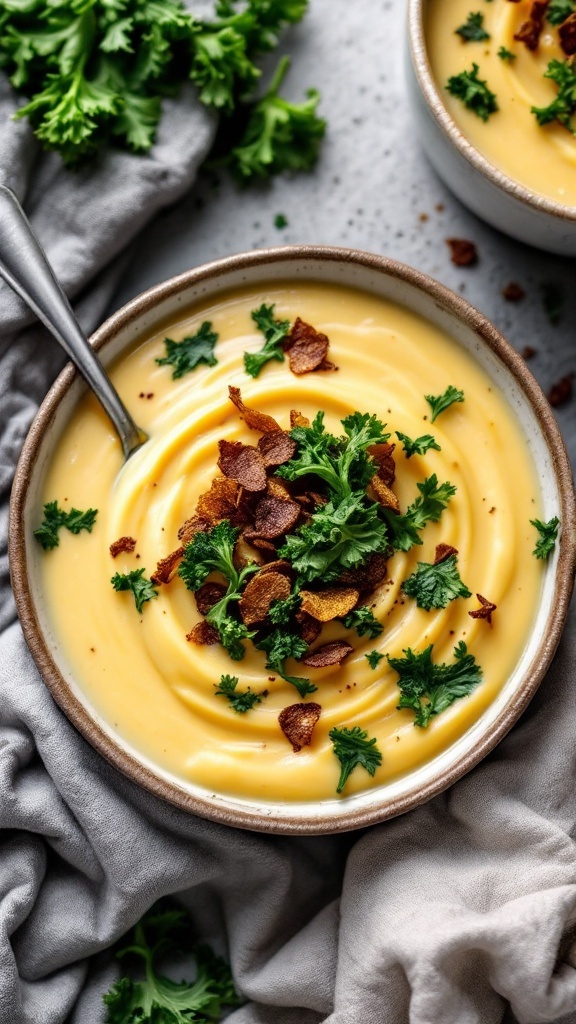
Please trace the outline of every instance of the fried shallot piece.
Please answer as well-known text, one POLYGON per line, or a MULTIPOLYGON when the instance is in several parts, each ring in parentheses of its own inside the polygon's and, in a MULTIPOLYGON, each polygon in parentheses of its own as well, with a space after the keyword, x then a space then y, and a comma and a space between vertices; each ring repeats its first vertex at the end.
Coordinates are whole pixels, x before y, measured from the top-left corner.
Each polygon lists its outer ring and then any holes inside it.
POLYGON ((245 405, 242 399, 240 389, 229 385, 229 398, 244 418, 246 425, 251 429, 264 433, 277 432, 281 431, 281 427, 273 417, 245 405))
POLYGON ((310 745, 314 728, 321 714, 321 705, 312 702, 291 705, 283 709, 280 713, 278 720, 282 731, 291 744, 295 753, 299 752, 303 746, 310 745))
POLYGON ((435 565, 439 564, 454 555, 458 555, 458 550, 454 547, 445 543, 441 543, 436 546, 434 562, 435 565))
POLYGON ((306 667, 322 668, 340 664, 354 649, 347 641, 341 640, 329 642, 321 646, 311 653, 306 655, 301 661, 306 667))
POLYGON ((400 513, 400 506, 399 499, 387 484, 383 481, 379 475, 374 475, 370 481, 370 486, 372 494, 377 501, 385 508, 396 513, 400 513))
POLYGON ((122 536, 111 544, 109 549, 112 557, 115 558, 121 553, 129 553, 133 552, 136 546, 136 539, 129 536, 122 536))
POLYGON ((481 594, 477 593, 476 596, 480 603, 481 607, 479 609, 468 612, 470 616, 475 619, 485 619, 489 625, 492 625, 492 614, 498 608, 495 604, 484 598, 481 594))
POLYGON ((194 626, 192 630, 187 634, 186 639, 190 642, 200 645, 213 645, 220 642, 220 637, 218 631, 210 624, 207 621, 203 620, 194 626))
POLYGON ((291 593, 291 584, 287 577, 279 572, 271 571, 267 572, 259 572, 250 579, 239 602, 239 609, 244 623, 248 626, 263 622, 267 615, 273 601, 280 599, 285 600, 291 593))
POLYGON ((561 47, 565 54, 572 57, 576 52, 576 12, 574 12, 559 26, 559 35, 561 47))
POLYGON ((265 467, 260 453, 257 448, 235 441, 220 440, 218 443, 219 451, 218 467, 226 477, 230 478, 238 483, 246 490, 252 492, 257 492, 265 490, 267 481, 265 467))
POLYGON ((327 336, 319 332, 309 324, 297 317, 283 347, 287 352, 291 371, 296 375, 300 375, 320 369, 325 361, 329 346, 329 340, 327 336))
POLYGON ((320 622, 325 623, 337 618, 344 616, 353 609, 359 599, 359 590, 352 587, 333 587, 319 592, 301 590, 300 595, 302 601, 300 609, 320 622))
POLYGON ((151 582, 156 585, 164 584, 168 584, 181 560, 184 553, 184 547, 180 547, 164 558, 158 561, 155 571, 151 577, 151 582))
POLYGON ((545 14, 550 0, 534 0, 531 7, 529 17, 520 27, 514 38, 517 41, 523 42, 530 51, 535 51, 538 47, 540 37, 544 27, 545 14))
POLYGON ((393 484, 395 477, 395 464, 393 455, 396 445, 389 443, 378 443, 370 446, 367 449, 368 454, 374 459, 378 466, 378 476, 389 488, 393 484))

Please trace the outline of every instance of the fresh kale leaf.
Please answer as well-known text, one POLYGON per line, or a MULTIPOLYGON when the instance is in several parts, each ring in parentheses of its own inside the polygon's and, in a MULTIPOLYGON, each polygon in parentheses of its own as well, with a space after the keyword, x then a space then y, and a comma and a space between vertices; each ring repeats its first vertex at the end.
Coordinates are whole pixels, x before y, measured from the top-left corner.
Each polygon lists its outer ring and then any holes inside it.
POLYGON ((380 635, 383 631, 383 627, 380 622, 376 619, 371 610, 367 605, 359 607, 346 615, 343 621, 344 626, 349 629, 355 629, 359 637, 366 636, 373 639, 380 635))
POLYGON ((123 961, 139 963, 144 971, 144 979, 136 980, 127 974, 118 981, 103 998, 106 1008, 106 1023, 111 1024, 202 1024, 219 1021, 225 1007, 238 1007, 241 1002, 235 990, 228 965, 205 946, 190 946, 190 922, 184 912, 176 909, 165 908, 161 904, 150 910, 134 928, 126 940, 128 944, 116 954, 123 961), (175 982, 158 972, 158 961, 178 957, 189 953, 193 955, 196 965, 196 976, 194 982, 175 982))
POLYGON ((431 422, 434 422, 439 415, 453 404, 463 402, 464 400, 464 395, 463 391, 458 389, 451 385, 449 385, 443 394, 436 396, 426 394, 425 398, 429 405, 432 411, 431 422))
POLYGON ((262 699, 261 695, 250 690, 250 686, 245 692, 236 692, 239 681, 238 677, 227 675, 222 675, 220 682, 216 687, 215 694, 226 697, 230 703, 231 706, 236 713, 245 713, 253 708, 255 704, 260 703, 262 699))
POLYGON ((455 30, 455 34, 458 34, 464 42, 477 41, 484 41, 490 39, 490 34, 483 28, 484 15, 479 12, 474 13, 469 13, 466 22, 455 30))
POLYGON ((515 60, 517 55, 509 50, 505 47, 502 44, 497 51, 497 55, 501 60, 511 62, 515 60))
POLYGON ((427 727, 432 716, 440 713, 458 699, 470 693, 481 680, 482 672, 473 655, 469 654, 465 643, 461 640, 454 649, 455 661, 451 663, 434 664, 431 659, 433 644, 417 654, 411 648, 404 650, 405 658, 388 658, 389 665, 399 674, 398 685, 402 693, 397 708, 408 708, 414 711, 414 725, 423 728, 427 727))
POLYGON ((574 0, 551 0, 546 11, 546 17, 549 23, 553 25, 559 25, 575 11, 575 5, 574 0))
POLYGON ((440 451, 441 447, 432 435, 423 435, 415 439, 410 438, 407 434, 396 431, 396 435, 403 445, 403 449, 407 459, 411 458, 414 454, 423 455, 429 450, 432 449, 440 451))
POLYGON ((316 114, 320 96, 314 88, 306 92, 307 100, 301 104, 296 104, 282 98, 278 93, 289 64, 289 59, 286 55, 281 59, 269 89, 262 98, 249 108, 249 115, 244 133, 238 144, 233 147, 223 162, 242 181, 252 178, 268 178, 285 170, 309 170, 317 161, 320 144, 325 132, 326 122, 316 114))
POLYGON ((111 583, 116 591, 131 591, 134 597, 137 610, 141 614, 144 604, 158 596, 158 592, 154 587, 150 579, 144 577, 145 569, 131 570, 126 574, 116 573, 111 579, 111 583))
POLYGON ((242 640, 252 638, 255 634, 251 631, 231 613, 231 607, 240 599, 245 582, 248 576, 261 568, 255 563, 244 566, 241 570, 237 570, 234 564, 234 549, 239 532, 228 520, 223 520, 207 533, 199 532, 185 548, 183 557, 178 569, 178 573, 189 590, 197 590, 211 572, 216 571, 222 573, 228 582, 228 589, 221 599, 211 608, 206 616, 206 621, 217 629, 222 646, 226 649, 232 659, 238 661, 244 657, 245 649, 242 640))
POLYGON ((256 644, 257 649, 264 650, 267 654, 266 668, 273 671, 286 681, 295 686, 301 698, 316 691, 317 687, 306 678, 290 676, 286 674, 285 662, 288 657, 299 659, 306 653, 308 646, 304 640, 299 636, 281 629, 276 629, 256 644))
POLYGON ((462 101, 464 105, 484 121, 487 121, 490 115, 499 109, 495 95, 489 88, 486 81, 478 78, 479 66, 473 62, 471 71, 464 71, 457 75, 450 77, 446 85, 447 91, 462 101))
POLYGON ((438 564, 419 562, 415 573, 405 580, 402 584, 402 590, 410 597, 415 598, 417 605, 424 610, 439 609, 445 608, 449 602, 459 597, 466 598, 472 596, 470 591, 461 580, 457 566, 457 555, 452 555, 438 564))
POLYGON ((256 353, 244 353, 244 363, 246 371, 251 377, 257 377, 261 369, 268 361, 275 360, 280 362, 284 361, 283 343, 287 336, 290 326, 290 320, 275 320, 274 315, 274 305, 268 305, 263 304, 257 309, 252 311, 251 315, 253 320, 264 335, 265 343, 262 349, 256 353))
POLYGON ((351 729, 347 728, 334 728, 330 730, 329 737, 333 744, 333 750, 341 765, 341 772, 336 792, 341 793, 352 771, 358 766, 362 767, 373 777, 377 768, 382 764, 382 755, 376 746, 376 738, 369 739, 367 732, 356 726, 351 729))
POLYGON ((437 475, 433 474, 417 485, 420 495, 408 508, 404 514, 396 515, 384 509, 384 513, 390 534, 390 542, 395 550, 408 551, 415 544, 423 544, 419 533, 429 521, 435 522, 439 520, 443 511, 456 491, 456 487, 448 482, 438 484, 437 475))
POLYGON ((166 356, 155 360, 158 365, 169 365, 173 368, 172 379, 178 379, 194 369, 201 363, 211 366, 216 365, 218 361, 214 354, 214 347, 218 339, 218 334, 212 331, 212 323, 204 321, 195 335, 184 337, 181 342, 176 342, 169 338, 165 339, 166 356))
POLYGON ((558 86, 558 93, 554 100, 546 107, 531 107, 531 111, 536 117, 538 124, 542 126, 552 122, 557 121, 575 135, 575 131, 571 123, 572 116, 576 107, 576 71, 569 61, 562 61, 555 59, 548 64, 544 77, 553 81, 558 86))
POLYGON ((365 654, 365 656, 370 666, 373 670, 377 669, 379 663, 385 656, 378 651, 374 650, 365 654))
POLYGON ((270 606, 268 613, 268 617, 271 622, 276 625, 287 625, 291 617, 298 609, 301 603, 301 599, 298 592, 293 592, 290 596, 284 599, 275 599, 270 606))
POLYGON ((59 546, 59 530, 64 527, 77 536, 83 529, 91 533, 99 510, 90 508, 84 511, 73 508, 68 512, 60 508, 57 501, 45 503, 43 509, 44 517, 40 526, 34 531, 34 535, 45 551, 59 546))
POLYGON ((533 551, 533 555, 539 559, 547 559, 554 548, 558 534, 559 520, 556 516, 547 522, 544 522, 537 519, 530 520, 530 524, 535 527, 539 534, 539 538, 533 551))

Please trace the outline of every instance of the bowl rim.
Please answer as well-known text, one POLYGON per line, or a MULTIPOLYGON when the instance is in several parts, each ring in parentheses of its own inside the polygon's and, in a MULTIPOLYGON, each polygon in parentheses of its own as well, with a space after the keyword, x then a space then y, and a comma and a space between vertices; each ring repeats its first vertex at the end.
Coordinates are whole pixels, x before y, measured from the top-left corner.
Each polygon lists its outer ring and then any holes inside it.
POLYGON ((437 126, 469 164, 492 184, 523 205, 562 221, 576 221, 576 206, 568 206, 535 192, 507 175, 488 160, 465 136, 448 111, 442 98, 442 93, 432 72, 427 50, 424 25, 424 9, 432 0, 408 0, 407 18, 408 24, 408 45, 412 66, 423 96, 437 126))
POLYGON ((378 823, 412 809, 441 793, 483 759, 514 725, 538 689, 559 642, 568 610, 576 569, 576 502, 569 459, 551 407, 524 361, 485 316, 458 295, 424 273, 390 258, 358 250, 327 246, 304 245, 271 248, 224 257, 189 270, 144 291, 108 318, 90 339, 95 351, 113 340, 118 332, 133 324, 162 301, 204 281, 274 263, 283 263, 282 279, 287 280, 286 263, 322 262, 358 265, 400 280, 426 293, 435 303, 471 328, 507 368, 531 406, 547 446, 560 497, 562 526, 554 583, 555 600, 550 611, 545 632, 522 683, 484 734, 452 764, 448 771, 399 796, 388 799, 374 787, 374 801, 367 807, 347 806, 345 799, 339 807, 301 820, 269 810, 247 807, 219 794, 218 799, 195 795, 156 773, 113 740, 81 703, 60 673, 38 623, 27 568, 24 516, 31 474, 45 434, 62 399, 80 374, 68 363, 49 390, 29 430, 17 465, 11 496, 9 518, 9 558, 15 601, 25 639, 44 681, 61 710, 94 749, 131 781, 177 808, 226 825, 284 835, 314 835, 339 833, 378 823))

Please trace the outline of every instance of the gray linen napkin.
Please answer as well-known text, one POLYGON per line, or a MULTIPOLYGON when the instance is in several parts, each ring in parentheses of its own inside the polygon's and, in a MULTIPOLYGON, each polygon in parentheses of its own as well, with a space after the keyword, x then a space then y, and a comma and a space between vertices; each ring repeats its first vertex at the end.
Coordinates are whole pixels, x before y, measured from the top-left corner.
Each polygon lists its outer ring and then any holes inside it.
MULTIPOLYGON (((8 493, 17 455, 35 408, 61 365, 60 353, 39 329, 27 328, 25 311, 7 290, 0 293, 0 1024, 95 1024, 105 1019, 101 996, 118 974, 105 951, 160 895, 175 894, 189 909, 197 933, 230 957, 235 979, 248 1003, 229 1017, 231 1024, 485 1024, 511 1019, 507 999, 521 1024, 557 1021, 576 1024, 576 969, 568 964, 571 931, 576 927, 576 854, 574 617, 554 666, 523 722, 485 763, 446 794, 416 812, 355 837, 297 840, 242 833, 187 816, 140 791, 90 749, 55 706, 39 677, 16 622, 7 573, 6 538, 8 493)), ((0 178, 17 190, 87 329, 95 326, 111 294, 124 249, 155 212, 187 190, 212 139, 213 123, 189 96, 167 104, 158 142, 148 157, 111 154, 96 168, 74 176, 63 170, 56 157, 40 157, 25 125, 6 122, 14 101, 0 81, 0 178)))

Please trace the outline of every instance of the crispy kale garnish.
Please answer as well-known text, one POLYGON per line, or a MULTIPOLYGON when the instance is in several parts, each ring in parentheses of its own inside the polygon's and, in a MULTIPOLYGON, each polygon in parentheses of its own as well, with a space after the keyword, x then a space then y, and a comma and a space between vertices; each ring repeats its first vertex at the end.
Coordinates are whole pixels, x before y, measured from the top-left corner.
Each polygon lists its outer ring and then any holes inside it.
POLYGON ((151 580, 144 576, 146 569, 142 568, 137 570, 132 570, 125 574, 117 573, 112 577, 110 582, 116 591, 131 591, 134 597, 135 604, 138 612, 142 612, 144 604, 158 596, 158 592, 154 587, 151 580))
POLYGON ((362 767, 373 777, 377 768, 382 762, 382 755, 376 746, 376 738, 369 739, 367 732, 356 726, 352 728, 333 728, 328 735, 333 744, 333 750, 341 765, 341 772, 336 792, 341 793, 352 771, 358 766, 362 767))
POLYGON ((464 105, 484 121, 487 121, 491 114, 499 110, 496 97, 489 87, 486 81, 478 78, 479 66, 473 62, 471 71, 463 71, 457 75, 450 77, 446 85, 447 91, 462 101, 464 105))
POLYGON ((484 16, 480 11, 475 13, 469 13, 466 22, 460 26, 455 30, 455 34, 458 34, 464 42, 476 42, 489 40, 491 35, 483 28, 484 16))
POLYGON ((440 713, 456 700, 470 693, 481 680, 482 672, 473 655, 469 654, 465 643, 461 640, 454 649, 455 662, 448 664, 434 664, 431 659, 433 644, 417 654, 411 649, 404 650, 405 658, 388 658, 389 665, 399 674, 398 685, 402 693, 397 707, 413 709, 415 715, 414 724, 423 728, 427 727, 431 717, 440 713))
POLYGON ((212 326, 210 322, 204 321, 195 335, 184 337, 181 342, 176 342, 169 338, 164 341, 166 352, 166 357, 155 359, 158 365, 172 365, 172 379, 178 379, 202 363, 213 367, 218 361, 214 354, 214 348, 219 335, 212 331, 212 326))
POLYGON ((255 692, 251 691, 249 686, 244 692, 238 692, 237 689, 240 678, 224 674, 221 677, 220 682, 216 687, 215 694, 218 696, 223 696, 227 698, 231 706, 236 713, 245 713, 253 708, 255 704, 260 703, 262 699, 261 695, 255 692))
POLYGON ((417 570, 402 583, 402 590, 409 596, 415 598, 417 605, 424 610, 439 609, 445 608, 449 602, 459 597, 467 598, 472 596, 471 592, 461 580, 457 566, 457 555, 452 555, 446 559, 437 563, 430 563, 418 562, 417 570))
POLYGON ((306 678, 290 676, 286 674, 285 663, 288 656, 299 660, 306 652, 309 646, 301 637, 284 629, 275 629, 256 644, 257 648, 266 652, 267 656, 266 668, 273 671, 286 681, 293 684, 302 698, 316 691, 317 687, 306 678))
POLYGON ((384 658, 383 654, 374 649, 370 652, 365 654, 365 656, 370 666, 374 670, 376 670, 380 661, 384 658))
POLYGON ((359 637, 366 636, 373 639, 380 635, 383 631, 383 625, 377 620, 368 606, 364 605, 347 614, 343 621, 344 626, 349 629, 355 629, 359 637))
POLYGON ((530 524, 535 527, 538 532, 539 538, 533 551, 533 555, 539 559, 547 559, 554 548, 558 534, 559 520, 556 516, 547 522, 544 522, 537 519, 530 520, 530 524))
POLYGON ((411 458, 414 454, 423 455, 429 450, 432 449, 440 451, 441 447, 432 435, 422 435, 415 439, 410 438, 407 434, 396 431, 396 435, 403 445, 403 449, 407 459, 411 458))
POLYGON ((385 509, 384 513, 390 533, 391 544, 395 550, 408 551, 415 544, 422 544, 420 532, 428 522, 435 522, 439 520, 443 511, 456 491, 456 487, 448 482, 438 484, 437 475, 433 474, 417 485, 420 495, 408 508, 404 514, 396 515, 385 509))
POLYGON ((43 508, 44 517, 42 523, 34 532, 34 535, 45 551, 59 546, 59 529, 64 528, 76 535, 83 530, 91 532, 95 522, 98 510, 90 508, 84 512, 73 507, 68 512, 60 508, 56 500, 45 504, 43 508))
POLYGON ((432 411, 431 422, 434 422, 439 415, 455 403, 459 403, 464 401, 464 394, 462 390, 458 389, 450 384, 442 394, 437 396, 427 395, 425 397, 432 411))
POLYGON ((268 305, 263 304, 257 309, 252 311, 251 315, 254 322, 264 335, 265 343, 262 349, 256 353, 244 352, 244 364, 247 373, 255 378, 266 363, 272 360, 283 362, 284 358, 283 343, 287 336, 290 326, 290 320, 275 320, 274 315, 274 305, 268 305))
POLYGON ((554 100, 546 107, 532 107, 531 111, 536 117, 538 124, 542 126, 552 122, 557 121, 575 135, 575 130, 572 125, 572 117, 576 108, 576 71, 570 62, 553 59, 548 65, 543 77, 548 78, 558 86, 558 93, 554 100))
POLYGON ((233 615, 232 610, 234 603, 240 599, 246 578, 260 568, 257 564, 250 564, 237 571, 234 563, 234 549, 239 532, 228 520, 223 520, 209 532, 196 534, 190 544, 186 546, 178 571, 187 588, 194 591, 199 588, 211 572, 218 571, 225 577, 228 583, 228 589, 222 598, 211 608, 206 616, 206 621, 217 629, 222 644, 233 660, 241 661, 245 654, 245 650, 242 640, 250 638, 254 636, 240 620, 233 615))

